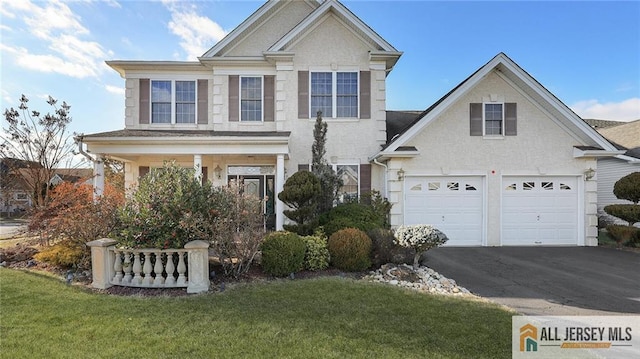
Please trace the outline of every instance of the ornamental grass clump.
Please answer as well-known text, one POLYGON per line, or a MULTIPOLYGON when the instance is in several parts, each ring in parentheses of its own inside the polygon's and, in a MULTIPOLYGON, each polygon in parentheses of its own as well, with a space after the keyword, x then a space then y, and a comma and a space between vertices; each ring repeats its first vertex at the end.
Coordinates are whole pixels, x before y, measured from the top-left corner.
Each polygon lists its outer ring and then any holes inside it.
POLYGON ((413 248, 416 252, 414 257, 413 268, 416 269, 419 267, 419 260, 423 253, 429 250, 429 249, 437 247, 447 242, 448 238, 444 233, 430 225, 416 225, 404 226, 404 225, 397 228, 395 235, 396 243, 401 246, 409 248, 413 248))

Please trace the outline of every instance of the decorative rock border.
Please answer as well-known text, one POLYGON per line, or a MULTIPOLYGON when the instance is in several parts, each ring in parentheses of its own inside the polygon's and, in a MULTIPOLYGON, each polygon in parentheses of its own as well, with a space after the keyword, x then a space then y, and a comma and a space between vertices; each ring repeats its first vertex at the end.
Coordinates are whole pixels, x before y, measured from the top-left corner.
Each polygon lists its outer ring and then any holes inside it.
POLYGON ((447 278, 430 268, 422 266, 415 271, 412 266, 404 264, 397 265, 389 263, 384 265, 379 269, 371 272, 362 279, 374 282, 381 282, 423 292, 438 294, 460 296, 475 296, 465 288, 457 285, 455 280, 447 278))

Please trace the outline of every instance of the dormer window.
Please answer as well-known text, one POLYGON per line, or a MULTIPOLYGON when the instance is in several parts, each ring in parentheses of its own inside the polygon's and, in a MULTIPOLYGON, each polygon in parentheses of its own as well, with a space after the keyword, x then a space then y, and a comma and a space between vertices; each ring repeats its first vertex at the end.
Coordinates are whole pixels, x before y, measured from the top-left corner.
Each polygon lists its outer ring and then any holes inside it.
POLYGON ((151 123, 156 124, 173 124, 196 123, 196 81, 151 80, 151 123))

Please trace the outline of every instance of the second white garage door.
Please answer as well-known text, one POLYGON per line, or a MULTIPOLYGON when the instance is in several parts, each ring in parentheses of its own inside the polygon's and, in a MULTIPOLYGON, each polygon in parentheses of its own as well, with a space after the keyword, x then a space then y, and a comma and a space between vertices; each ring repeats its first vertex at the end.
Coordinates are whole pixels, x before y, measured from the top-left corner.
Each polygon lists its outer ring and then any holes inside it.
POLYGON ((502 245, 578 245, 578 198, 577 177, 504 177, 502 189, 502 245))
POLYGON ((406 177, 405 182, 405 217, 404 221, 406 225, 417 224, 430 224, 444 232, 450 238, 446 245, 471 246, 482 246, 483 228, 483 177, 406 177))

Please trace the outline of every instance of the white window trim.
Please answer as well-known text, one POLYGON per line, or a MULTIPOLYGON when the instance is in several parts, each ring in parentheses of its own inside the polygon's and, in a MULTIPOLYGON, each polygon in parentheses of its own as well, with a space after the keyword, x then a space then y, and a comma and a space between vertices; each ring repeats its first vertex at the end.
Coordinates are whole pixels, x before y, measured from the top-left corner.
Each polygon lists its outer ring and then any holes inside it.
POLYGON ((173 125, 186 126, 196 126, 198 122, 198 79, 169 79, 157 78, 155 79, 150 79, 149 84, 149 124, 155 126, 169 126, 173 125), (187 82, 195 82, 195 107, 194 112, 195 114, 193 123, 180 123, 176 122, 176 81, 187 82), (153 94, 153 81, 171 81, 171 123, 157 123, 153 122, 153 102, 152 98, 153 94))
MULTIPOLYGON (((328 119, 355 120, 360 119, 360 83, 361 85, 360 72, 358 69, 347 69, 335 70, 318 68, 318 69, 309 69, 309 89, 308 87, 309 100, 308 107, 310 112, 312 107, 311 103, 312 93, 312 73, 329 72, 332 74, 332 113, 330 117, 323 113, 323 119, 328 118, 328 119), (356 103, 357 107, 357 113, 355 117, 337 117, 337 73, 356 73, 357 83, 356 95, 357 99, 356 103)), ((316 119, 316 114, 310 113, 310 119, 316 119)))
POLYGON ((501 139, 505 137, 505 102, 483 102, 482 111, 482 132, 484 138, 493 139, 501 139), (501 114, 502 114, 501 125, 501 134, 486 134, 486 105, 501 105, 502 109, 501 114))
POLYGON ((264 75, 240 75, 238 82, 238 92, 239 90, 238 97, 238 122, 246 124, 255 124, 264 122, 264 75), (261 78, 261 93, 260 97, 261 105, 261 116, 260 121, 242 121, 242 80, 244 78, 261 78))

